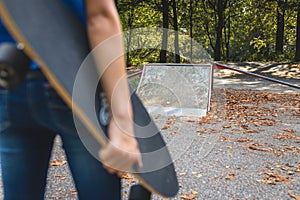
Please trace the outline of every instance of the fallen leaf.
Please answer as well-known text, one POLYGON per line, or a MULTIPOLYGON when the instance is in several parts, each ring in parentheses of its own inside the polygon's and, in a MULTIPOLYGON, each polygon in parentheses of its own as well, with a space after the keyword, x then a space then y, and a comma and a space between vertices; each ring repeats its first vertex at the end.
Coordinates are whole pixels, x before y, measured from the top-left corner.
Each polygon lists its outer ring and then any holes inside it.
POLYGON ((123 176, 120 178, 125 179, 131 183, 135 183, 136 182, 134 178, 128 174, 123 174, 125 175, 121 175, 123 176))
POLYGON ((71 194, 73 195, 77 195, 79 193, 75 190, 71 190, 71 194))
POLYGON ((288 175, 293 175, 295 173, 293 171, 289 171, 285 173, 288 175))
POLYGON ((192 193, 193 194, 195 195, 200 194, 198 192, 193 190, 192 193))
POLYGON ((272 136, 274 139, 282 140, 287 139, 291 139, 300 140, 300 137, 294 134, 288 133, 283 133, 281 134, 276 134, 272 136))
POLYGON ((235 175, 236 174, 230 174, 224 179, 232 181, 235 180, 236 180, 235 175))
POLYGON ((55 175, 54 177, 58 178, 62 180, 65 180, 67 178, 65 176, 61 175, 55 175))
POLYGON ((277 164, 275 164, 275 167, 278 168, 282 168, 282 166, 277 164))
POLYGON ((170 128, 170 125, 165 125, 165 126, 160 129, 162 130, 166 130, 170 128))
POLYGON ((65 165, 67 162, 66 161, 58 160, 54 160, 50 161, 50 167, 53 167, 65 165))
POLYGON ((133 177, 126 173, 127 174, 123 174, 121 178, 124 179, 132 179, 133 177))
POLYGON ((227 156, 233 156, 235 154, 232 152, 230 153, 228 153, 227 156))
POLYGON ((223 128, 226 129, 231 128, 231 125, 223 125, 223 128))
POLYGON ((258 151, 271 152, 272 150, 273 149, 261 148, 257 147, 253 145, 251 145, 250 144, 249 149, 258 151))
POLYGON ((175 123, 175 121, 169 121, 165 123, 168 125, 174 125, 175 123))
POLYGON ((185 176, 186 174, 184 171, 183 173, 179 173, 179 176, 185 176))
POLYGON ((186 122, 193 123, 197 121, 195 120, 190 119, 186 120, 186 122))
POLYGON ((204 129, 196 131, 198 133, 220 133, 220 130, 210 129, 204 129))
POLYGON ((188 200, 192 200, 196 198, 196 195, 194 194, 190 194, 182 193, 180 197, 181 199, 188 200))
POLYGON ((170 134, 171 136, 175 136, 179 134, 176 132, 171 132, 170 134))
POLYGON ((247 138, 240 138, 236 140, 238 141, 237 142, 243 143, 246 142, 250 142, 254 140, 247 138))
POLYGON ((259 131, 255 130, 246 130, 243 132, 247 134, 254 133, 259 133, 259 131))
POLYGON ((222 136, 220 136, 220 140, 223 141, 232 141, 234 139, 232 138, 222 136))
POLYGON ((292 129, 284 129, 284 131, 291 133, 295 133, 296 131, 292 129))
POLYGON ((199 174, 198 173, 197 178, 200 178, 204 175, 200 174, 199 174))

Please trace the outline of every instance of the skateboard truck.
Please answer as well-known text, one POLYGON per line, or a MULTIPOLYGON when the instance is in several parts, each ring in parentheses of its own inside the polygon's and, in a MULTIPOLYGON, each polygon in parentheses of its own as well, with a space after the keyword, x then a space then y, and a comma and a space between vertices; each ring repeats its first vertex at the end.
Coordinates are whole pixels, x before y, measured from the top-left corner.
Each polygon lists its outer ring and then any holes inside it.
POLYGON ((102 125, 103 126, 107 126, 109 123, 110 119, 110 115, 108 109, 108 104, 107 99, 104 93, 105 92, 100 92, 100 93, 99 97, 101 102, 100 104, 99 117, 99 121, 102 125))
POLYGON ((30 69, 30 64, 31 60, 30 59, 23 51, 23 45, 20 44, 16 46, 15 44, 11 43, 4 43, 0 45, 0 86, 7 89, 11 89, 15 87, 19 84, 24 80, 25 80, 26 74, 30 69))

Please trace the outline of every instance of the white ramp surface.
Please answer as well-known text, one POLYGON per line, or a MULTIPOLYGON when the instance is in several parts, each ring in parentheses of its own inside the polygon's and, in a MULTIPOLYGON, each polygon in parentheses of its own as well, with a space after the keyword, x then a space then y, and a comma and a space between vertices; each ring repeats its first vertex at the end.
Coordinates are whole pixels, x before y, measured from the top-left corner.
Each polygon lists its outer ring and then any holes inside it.
POLYGON ((144 66, 137 93, 148 110, 152 114, 183 116, 205 116, 209 109, 212 80, 212 64, 149 64, 144 66))

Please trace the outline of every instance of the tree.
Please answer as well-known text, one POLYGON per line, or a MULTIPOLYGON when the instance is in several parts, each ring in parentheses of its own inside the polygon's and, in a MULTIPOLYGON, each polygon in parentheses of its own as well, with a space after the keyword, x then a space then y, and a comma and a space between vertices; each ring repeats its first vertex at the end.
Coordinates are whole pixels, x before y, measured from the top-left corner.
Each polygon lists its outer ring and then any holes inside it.
POLYGON ((296 48, 295 57, 295 61, 299 62, 300 60, 300 3, 298 3, 297 10, 297 18, 296 33, 296 48))
POLYGON ((190 61, 193 62, 193 2, 194 1, 190 0, 189 5, 189 21, 190 27, 189 25, 190 29, 190 61))
POLYGON ((223 32, 226 25, 225 16, 225 12, 228 7, 229 3, 229 0, 207 0, 203 2, 203 6, 205 14, 205 25, 208 38, 210 42, 210 44, 214 51, 214 59, 217 60, 221 60, 223 55, 222 50, 223 43, 224 41, 224 37, 223 32))
POLYGON ((126 48, 133 47, 139 47, 143 50, 131 51, 127 56, 128 64, 136 65, 151 62, 166 62, 183 60, 192 58, 191 53, 195 60, 199 56, 193 44, 188 39, 184 39, 174 33, 178 32, 190 37, 194 41, 201 44, 216 60, 241 61, 299 60, 300 49, 299 0, 204 0, 200 1, 190 0, 151 0, 147 1, 139 0, 116 0, 119 11, 124 31, 142 27, 164 27, 165 31, 158 31, 154 34, 140 33, 138 41, 134 35, 131 37, 129 31, 126 37, 126 48), (154 44, 155 39, 155 48, 150 50, 143 49, 146 43, 154 44), (168 29, 173 29, 177 31, 171 33, 168 29), (168 53, 168 50, 172 50, 175 54, 168 53), (179 59, 179 54, 183 56, 179 59))
POLYGON ((285 20, 286 2, 287 4, 286 0, 278 0, 277 3, 277 23, 276 40, 276 52, 279 53, 283 53, 284 39, 284 34, 285 20))
POLYGON ((222 35, 224 26, 225 26, 224 14, 227 2, 227 0, 218 0, 217 3, 217 12, 218 20, 216 30, 216 35, 215 50, 214 59, 217 60, 221 60, 222 54, 221 47, 222 49, 222 41, 223 37, 222 35))
POLYGON ((175 61, 176 63, 180 63, 180 59, 179 44, 179 40, 178 33, 179 29, 178 26, 178 22, 177 9, 176 0, 172 0, 173 17, 175 36, 174 37, 174 41, 175 55, 176 53, 175 57, 175 61))
POLYGON ((163 10, 163 29, 162 40, 162 44, 160 54, 160 63, 166 63, 167 61, 167 55, 168 37, 169 19, 169 0, 162 0, 163 10))

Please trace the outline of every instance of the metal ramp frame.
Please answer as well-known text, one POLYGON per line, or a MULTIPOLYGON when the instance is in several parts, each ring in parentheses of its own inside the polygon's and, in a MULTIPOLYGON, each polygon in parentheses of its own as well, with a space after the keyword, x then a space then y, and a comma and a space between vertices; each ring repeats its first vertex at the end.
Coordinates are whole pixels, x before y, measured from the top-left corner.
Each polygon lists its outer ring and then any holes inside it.
POLYGON ((144 66, 136 92, 148 110, 150 114, 154 115, 195 116, 205 116, 210 108, 210 102, 212 86, 213 68, 213 64, 148 64, 144 66))

